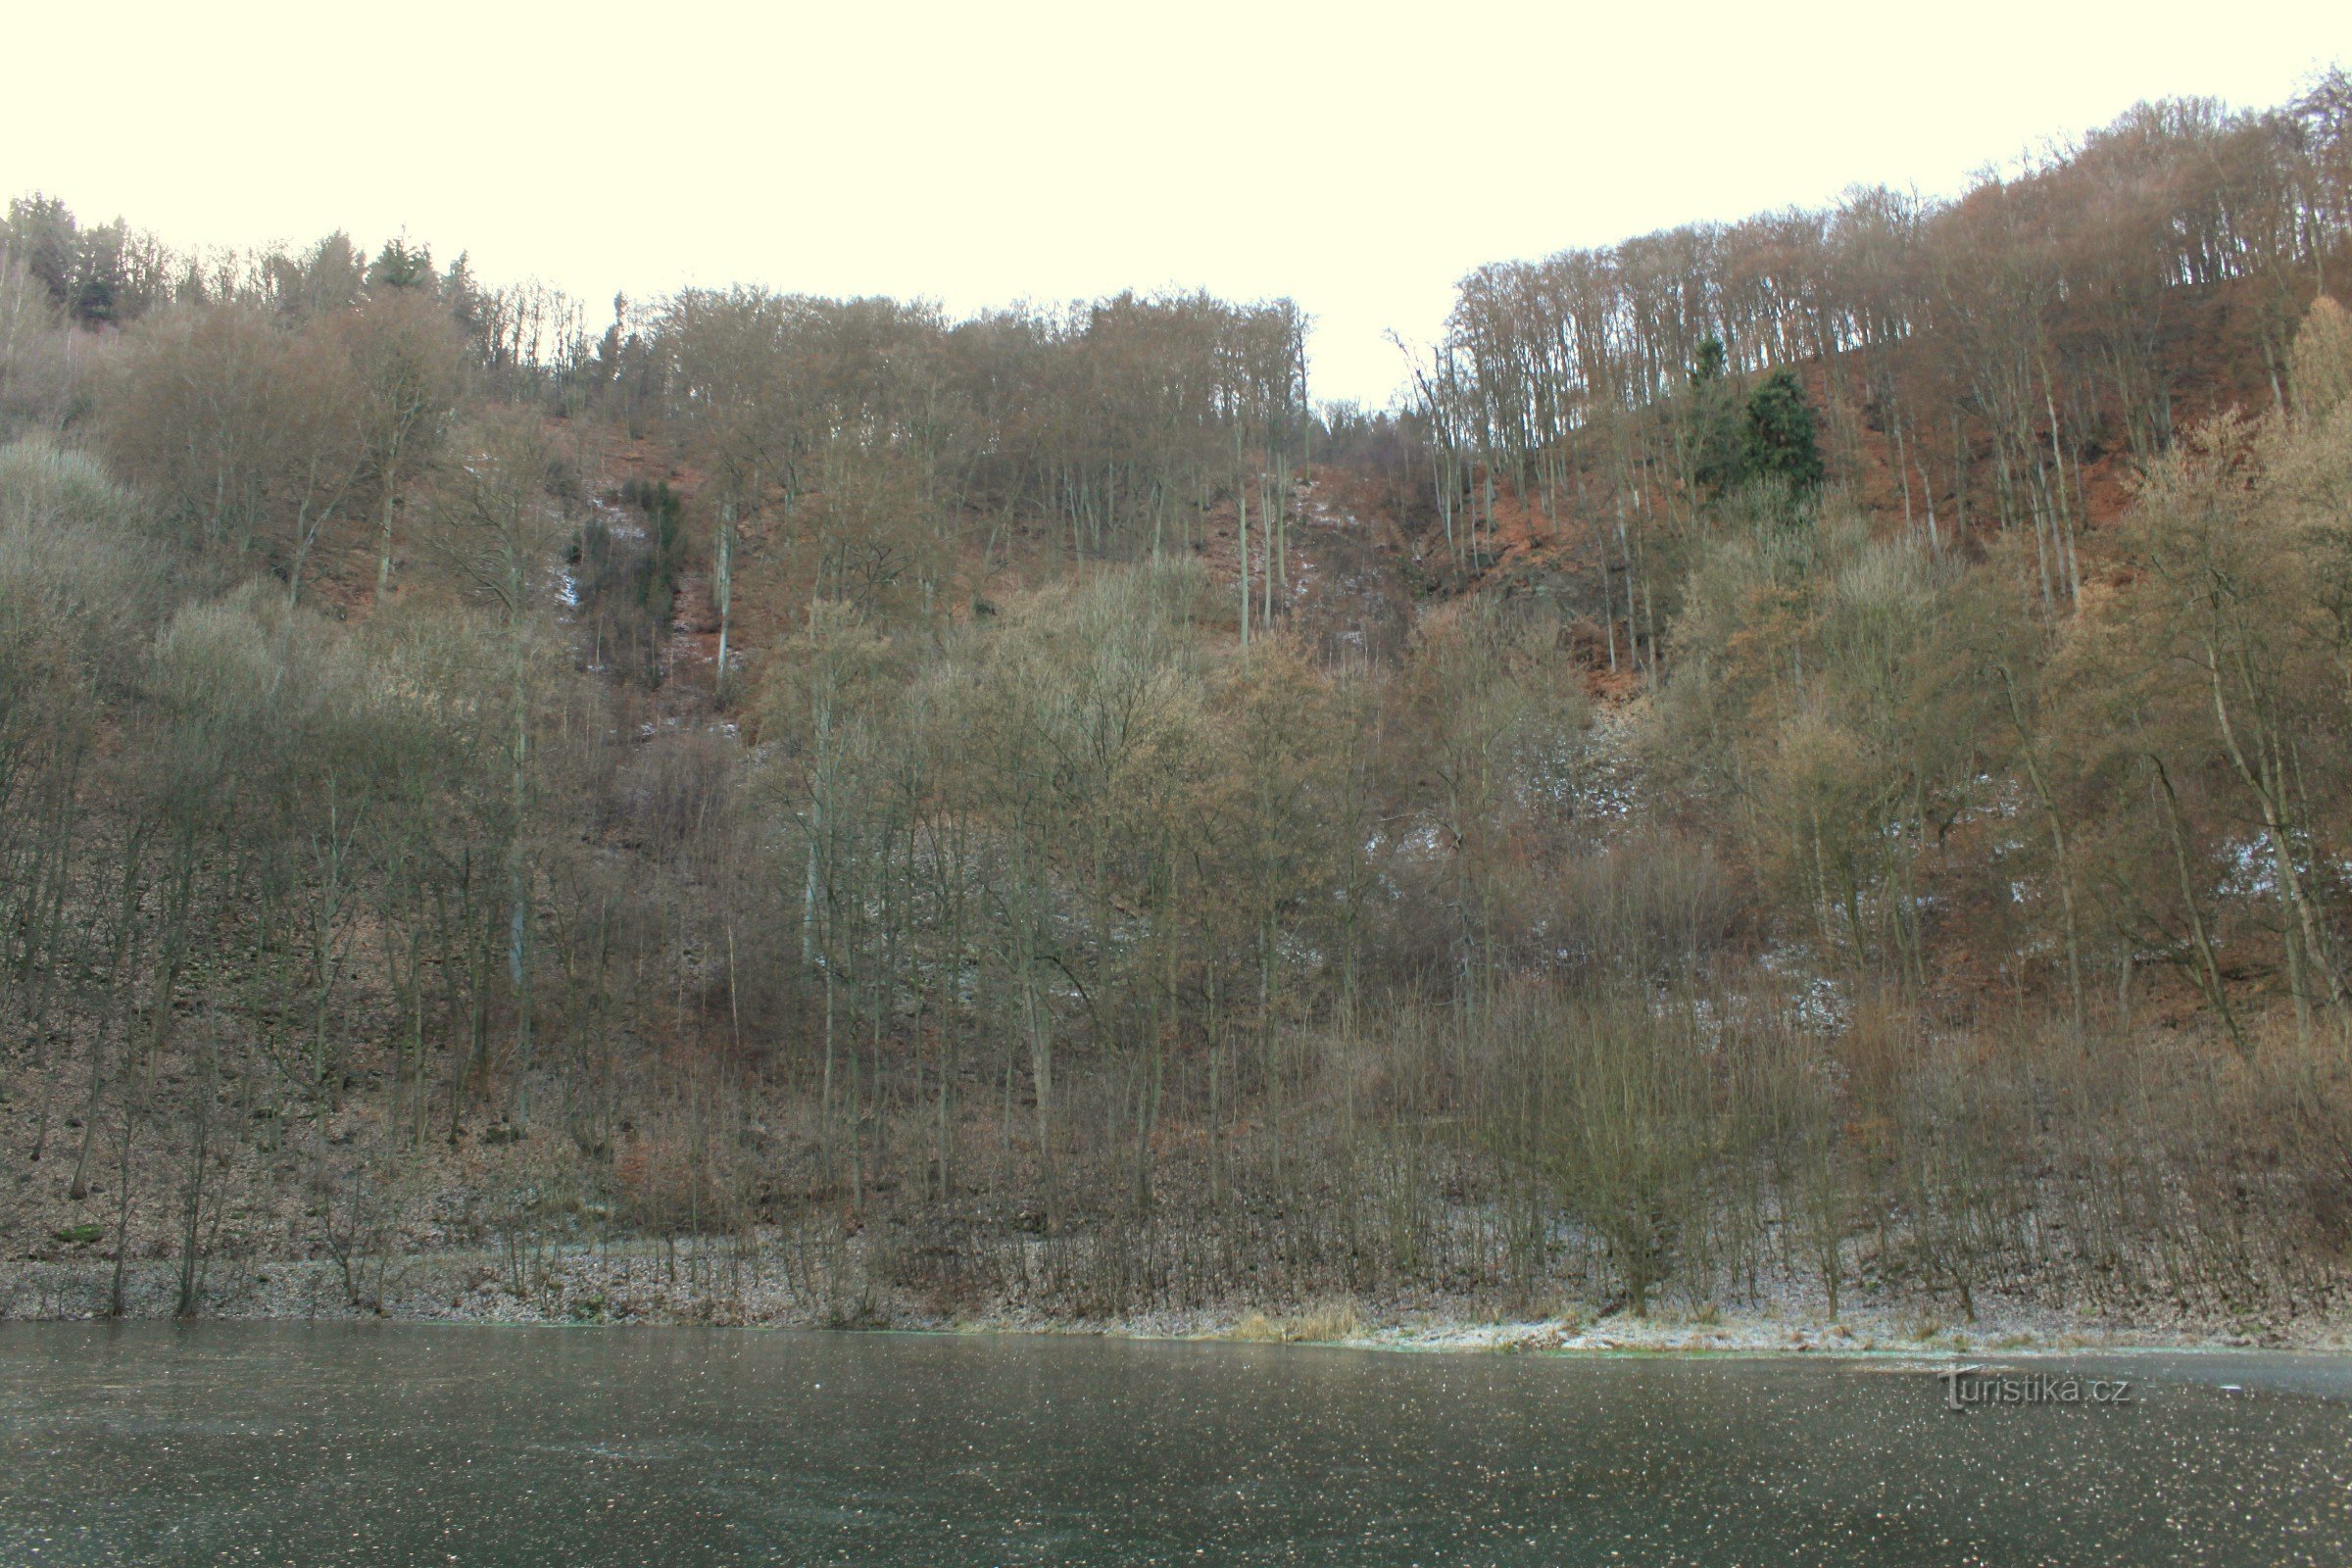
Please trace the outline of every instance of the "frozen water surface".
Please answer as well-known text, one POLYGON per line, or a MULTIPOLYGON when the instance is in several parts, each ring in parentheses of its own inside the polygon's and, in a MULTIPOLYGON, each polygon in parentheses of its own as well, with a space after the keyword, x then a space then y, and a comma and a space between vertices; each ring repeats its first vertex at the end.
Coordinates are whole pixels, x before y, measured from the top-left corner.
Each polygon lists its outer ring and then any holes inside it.
POLYGON ((1438 1354, 1104 1340, 608 1329, 0 1324, 0 1562, 15 1564, 2207 1564, 2352 1563, 2352 1358, 2240 1352, 2017 1357, 1999 1367, 2132 1379, 2132 1403, 1949 1407, 1933 1360, 1438 1354))

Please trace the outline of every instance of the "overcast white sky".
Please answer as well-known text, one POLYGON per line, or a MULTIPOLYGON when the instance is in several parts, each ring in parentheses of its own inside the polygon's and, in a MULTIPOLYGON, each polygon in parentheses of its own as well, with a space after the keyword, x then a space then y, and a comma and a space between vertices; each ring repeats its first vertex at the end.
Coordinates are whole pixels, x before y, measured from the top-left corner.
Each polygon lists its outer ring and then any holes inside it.
POLYGON ((2317 65, 2352 54, 2352 8, 2337 0, 1898 5, 1241 4, 766 5, 258 5, 109 6, 102 25, 69 4, 0 13, 0 194, 55 193, 88 220, 122 216, 180 246, 309 240, 340 225, 370 247, 403 226, 444 259, 466 248, 485 281, 536 275, 588 299, 597 321, 615 288, 646 298, 689 282, 758 281, 792 291, 933 296, 953 310, 1174 284, 1244 298, 1290 294, 1312 314, 1315 393, 1385 402, 1400 370, 1384 331, 1434 336, 1457 277, 1478 264, 1836 195, 1847 183, 1884 181, 1948 193, 1976 168, 2105 122, 2139 97, 2205 93, 2247 107, 2279 102, 2317 65))

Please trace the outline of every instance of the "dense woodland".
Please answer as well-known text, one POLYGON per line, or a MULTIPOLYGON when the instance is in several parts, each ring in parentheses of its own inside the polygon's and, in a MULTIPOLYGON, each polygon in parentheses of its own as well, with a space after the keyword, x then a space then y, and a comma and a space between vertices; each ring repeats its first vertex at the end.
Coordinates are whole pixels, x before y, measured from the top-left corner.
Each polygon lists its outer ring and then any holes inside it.
POLYGON ((536 284, 492 289, 413 240, 197 256, 36 194, 11 202, 0 248, 0 1247, 61 1311, 212 1310, 282 1259, 327 1260, 346 1305, 407 1311, 405 1258, 474 1250, 526 1298, 567 1249, 651 1245, 710 1314, 856 1322, 1017 1307, 1075 1317, 1339 1299, 1688 1311, 1788 1292, 1973 1317, 1984 1295, 2080 1310, 2261 1322, 2342 1307, 2352 1248, 2352 82, 2334 72, 2275 112, 2168 101, 1932 202, 1888 190, 1475 271, 1392 410, 1316 403, 1301 308, 1170 293, 953 318, 927 303, 703 289, 596 311, 536 284))

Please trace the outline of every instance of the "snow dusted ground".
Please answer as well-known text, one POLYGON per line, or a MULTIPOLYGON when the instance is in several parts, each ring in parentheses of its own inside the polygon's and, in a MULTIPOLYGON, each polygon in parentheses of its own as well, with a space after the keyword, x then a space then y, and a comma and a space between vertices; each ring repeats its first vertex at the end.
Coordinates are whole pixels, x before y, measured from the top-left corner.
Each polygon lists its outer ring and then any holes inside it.
MULTIPOLYGON (((1248 1307, 1145 1313, 1113 1319, 1070 1318, 1008 1302, 949 1316, 910 1303, 857 1298, 797 1285, 772 1259, 763 1267, 716 1254, 674 1253, 648 1245, 622 1249, 564 1250, 521 1263, 495 1251, 449 1251, 369 1262, 357 1271, 363 1299, 356 1304, 339 1264, 318 1259, 220 1267, 208 1283, 201 1316, 239 1320, 382 1320, 446 1323, 705 1325, 790 1328, 848 1326, 941 1332, 1064 1334, 1165 1340, 1308 1344, 1399 1351, 1594 1353, 1896 1353, 1947 1355, 1994 1351, 2267 1348, 2340 1351, 2352 1349, 2352 1323, 2312 1318, 2257 1329, 2192 1322, 2133 1323, 2052 1311, 1987 1297, 1971 1323, 1912 1303, 1849 1302, 1834 1323, 1817 1300, 1790 1298, 1739 1309, 1660 1305, 1646 1317, 1565 1308, 1553 1316, 1500 1317, 1476 1302, 1439 1298, 1407 1304, 1338 1300, 1275 1315, 1248 1307)), ((92 1260, 0 1263, 0 1319, 89 1319, 107 1314, 113 1264, 92 1260)), ((145 1318, 170 1316, 177 1305, 177 1271, 166 1261, 135 1261, 124 1273, 124 1315, 145 1318)))

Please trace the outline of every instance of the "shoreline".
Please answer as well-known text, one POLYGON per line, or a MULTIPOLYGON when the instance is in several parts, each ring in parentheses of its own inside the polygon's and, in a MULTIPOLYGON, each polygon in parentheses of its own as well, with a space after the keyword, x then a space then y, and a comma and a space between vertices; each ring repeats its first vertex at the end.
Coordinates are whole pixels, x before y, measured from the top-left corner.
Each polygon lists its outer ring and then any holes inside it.
MULTIPOLYGON (((389 1261, 369 1276, 375 1296, 354 1303, 333 1261, 294 1260, 245 1265, 210 1281, 195 1321, 564 1327, 682 1327, 1126 1339, 1139 1342, 1286 1345, 1406 1352, 1669 1355, 1963 1356, 1992 1354, 2180 1352, 2241 1350, 2352 1353, 2352 1323, 2318 1315, 2267 1323, 2132 1321, 1987 1298, 1972 1323, 1915 1301, 1849 1300, 1835 1322, 1821 1303, 1787 1298, 1732 1308, 1661 1305, 1645 1317, 1571 1306, 1548 1315, 1507 1315, 1474 1300, 1443 1297, 1382 1302, 1342 1299, 1273 1313, 1245 1304, 1108 1317, 1065 1316, 1010 1302, 947 1313, 911 1302, 860 1300, 854 1311, 796 1293, 773 1274, 718 1290, 678 1277, 649 1254, 568 1254, 536 1263, 526 1289, 512 1289, 495 1254, 435 1252, 389 1261)), ((95 1259, 0 1263, 0 1322, 111 1322, 112 1261, 95 1259)), ((122 1321, 173 1320, 178 1271, 161 1261, 141 1261, 125 1269, 122 1321)))

